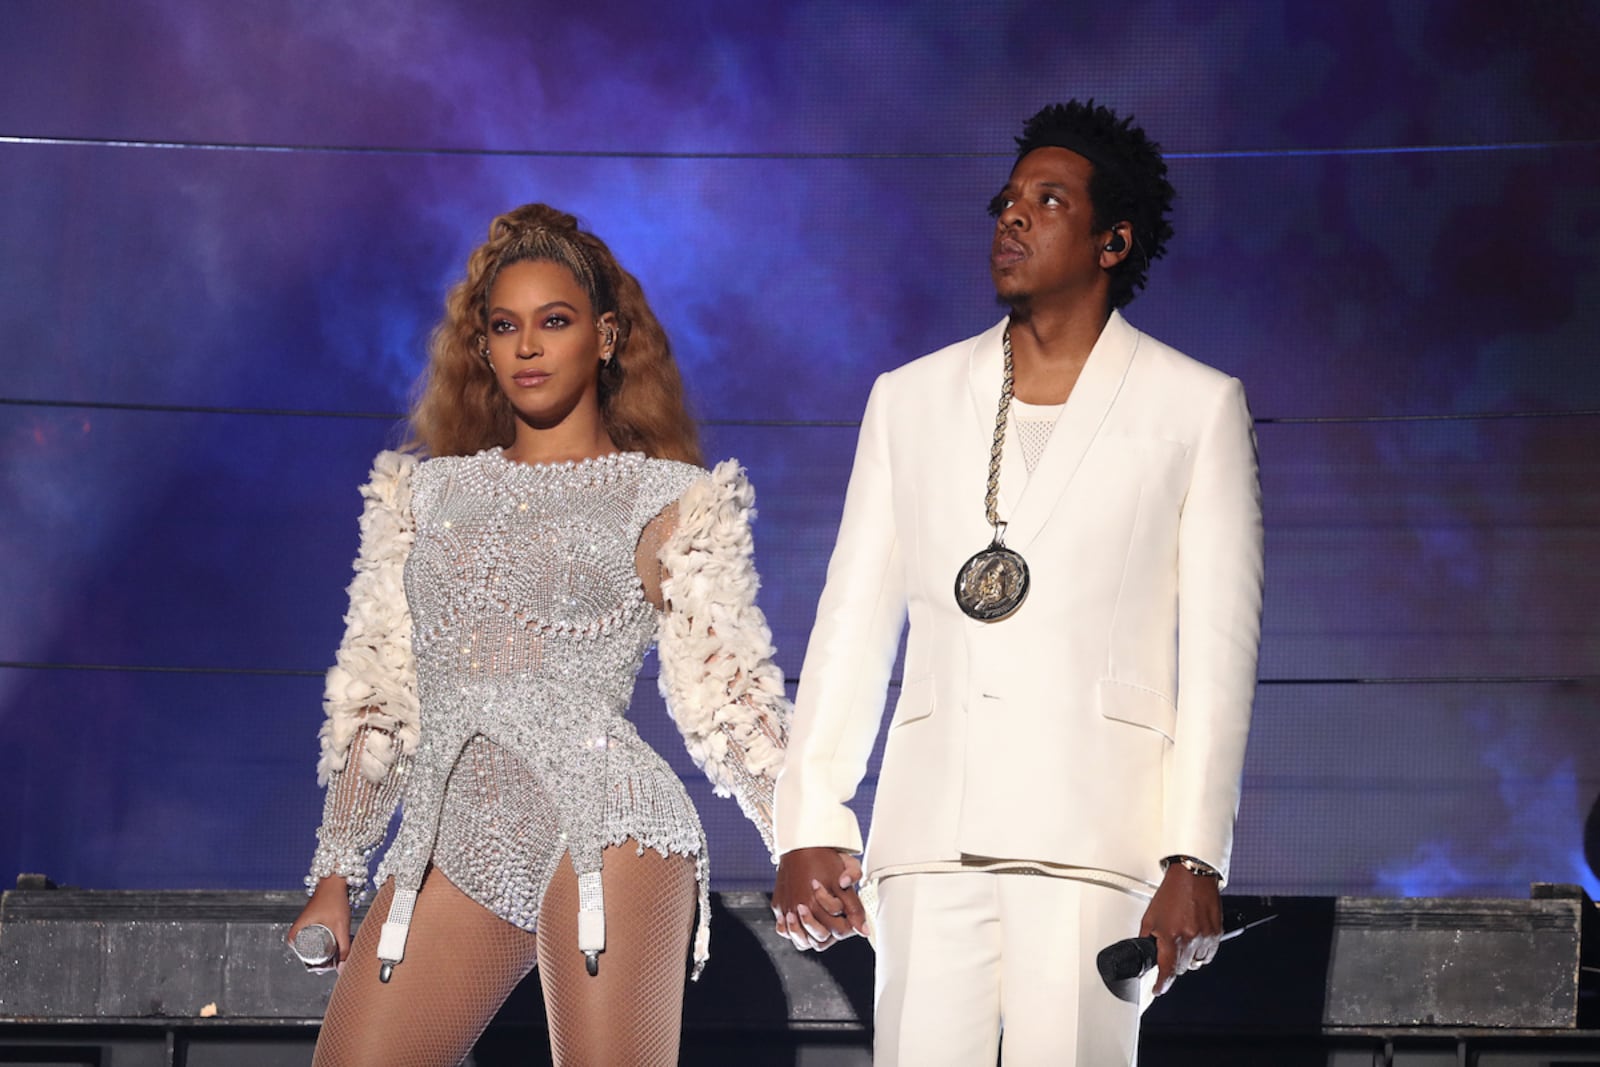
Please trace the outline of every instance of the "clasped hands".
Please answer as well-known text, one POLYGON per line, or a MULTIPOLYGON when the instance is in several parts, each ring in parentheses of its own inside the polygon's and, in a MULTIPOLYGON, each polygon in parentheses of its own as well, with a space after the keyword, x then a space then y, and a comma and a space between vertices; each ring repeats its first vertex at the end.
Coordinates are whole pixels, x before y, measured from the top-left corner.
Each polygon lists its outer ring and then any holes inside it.
POLYGON ((858 934, 869 935, 870 927, 856 887, 862 876, 862 865, 854 855, 829 847, 799 848, 785 854, 780 860, 772 902, 772 909, 777 933, 794 944, 797 949, 823 951, 839 941, 858 934))

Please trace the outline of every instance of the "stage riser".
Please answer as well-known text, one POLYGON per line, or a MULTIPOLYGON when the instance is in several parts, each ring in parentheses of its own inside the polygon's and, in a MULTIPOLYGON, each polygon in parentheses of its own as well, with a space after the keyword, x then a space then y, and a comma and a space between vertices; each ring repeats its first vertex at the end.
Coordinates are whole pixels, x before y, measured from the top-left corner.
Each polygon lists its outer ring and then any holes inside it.
POLYGON ((1343 899, 1336 906, 1324 1024, 1332 1026, 1383 1026, 1388 1025, 1565 1028, 1577 1025, 1582 908, 1589 907, 1580 899, 1517 901, 1478 900, 1343 899))
MULTIPOLYGON (((1600 1067, 1600 1035, 1439 1038, 1423 1041, 1307 1035, 1297 1039, 1235 1037, 1147 1032, 1141 1042, 1140 1067, 1557 1067, 1600 1067)), ((73 1027, 74 1033, 50 1035, 67 1027, 0 1026, 0 1063, 13 1067, 302 1067, 310 1061, 315 1030, 294 1037, 258 1031, 247 1023, 225 1023, 205 1034, 188 1031, 129 1033, 127 1026, 73 1027)), ((737 1037, 687 1034, 680 1062, 698 1067, 872 1067, 865 1035, 839 1040, 824 1034, 744 1035, 737 1037)), ((466 1067, 542 1067, 550 1062, 543 1033, 515 1026, 490 1028, 466 1067)))
MULTIPOLYGON (((322 1017, 335 976, 308 974, 283 943, 287 925, 303 904, 303 896, 290 892, 137 892, 44 890, 6 892, 0 899, 0 1021, 197 1020, 207 1011, 217 1020, 314 1022, 322 1017)), ((862 1031, 871 1006, 871 950, 863 940, 845 944, 823 955, 797 952, 774 934, 766 898, 757 892, 713 895, 713 961, 686 993, 686 1027, 711 1031, 746 1028, 781 1030, 795 1026, 862 1031)), ((514 993, 501 1017, 543 1026, 543 1008, 535 974, 514 993)))
MULTIPOLYGON (((1151 1063, 1164 1062, 1169 1040, 1191 1049, 1194 1064, 1225 1063, 1230 1034, 1254 1045, 1280 1038, 1299 1050, 1293 1063, 1364 1064, 1393 1041, 1356 1030, 1451 1037, 1442 1030, 1503 1032, 1517 1042, 1584 1035, 1578 1027, 1595 1027, 1592 979, 1582 982, 1583 937, 1595 935, 1594 908, 1578 891, 1536 886, 1536 900, 1229 897, 1225 903, 1231 924, 1275 914, 1271 922, 1227 944, 1213 965, 1186 978, 1144 1018, 1151 1063)), ((0 1025, 0 1063, 17 1064, 19 1032, 49 1044, 54 1064, 77 1032, 90 1035, 84 1050, 100 1049, 112 1038, 128 1047, 110 1060, 85 1050, 85 1063, 140 1064, 150 1055, 187 1065, 304 1062, 334 978, 307 974, 283 944, 284 931, 304 900, 298 893, 28 891, 0 895, 0 1025)), ((871 949, 859 939, 824 954, 798 953, 774 935, 766 898, 760 893, 727 893, 713 899, 713 958, 702 980, 688 987, 685 1008, 686 1063, 750 1062, 755 1049, 771 1049, 785 1065, 865 1064, 872 996, 871 949)), ((486 1067, 501 1048, 525 1055, 545 1042, 542 999, 535 974, 515 992, 485 1037, 486 1067)), ((1432 1051, 1396 1048, 1411 1061, 1423 1067, 1432 1051)), ((1579 1057, 1550 1063, 1600 1063, 1579 1057)), ((1453 1044, 1438 1054, 1466 1055, 1453 1044)))

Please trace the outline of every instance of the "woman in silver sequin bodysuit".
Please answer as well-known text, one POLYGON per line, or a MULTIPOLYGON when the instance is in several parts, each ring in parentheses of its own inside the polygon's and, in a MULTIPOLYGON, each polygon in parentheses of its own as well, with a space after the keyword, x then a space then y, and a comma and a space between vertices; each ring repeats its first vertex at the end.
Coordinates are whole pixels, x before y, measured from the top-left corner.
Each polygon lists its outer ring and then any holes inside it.
POLYGON ((706 850, 702 828, 680 780, 624 717, 644 653, 658 641, 662 692, 690 752, 721 794, 734 794, 771 846, 771 793, 782 759, 788 708, 765 621, 756 605, 749 526, 754 495, 735 462, 704 471, 666 338, 635 280, 570 215, 532 204, 497 218, 447 302, 447 316, 433 335, 426 384, 411 418, 414 447, 431 458, 383 452, 368 483, 345 638, 327 680, 319 778, 328 788, 305 908, 288 933, 319 922, 335 933, 341 964, 314 1061, 319 1064, 459 1064, 507 994, 538 963, 557 1064, 676 1063, 686 956, 697 970, 707 957, 706 850), (349 911, 368 886, 367 866, 403 798, 403 821, 374 881, 381 888, 352 946, 349 911))

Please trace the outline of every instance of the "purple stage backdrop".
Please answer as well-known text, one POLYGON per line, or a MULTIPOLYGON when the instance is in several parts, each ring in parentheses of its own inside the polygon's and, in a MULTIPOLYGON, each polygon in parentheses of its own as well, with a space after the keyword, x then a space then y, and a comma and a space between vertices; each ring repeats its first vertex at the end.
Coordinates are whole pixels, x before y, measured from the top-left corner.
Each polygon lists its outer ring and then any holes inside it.
MULTIPOLYGON (((1179 234, 1128 315, 1137 326, 1244 379, 1259 424, 1269 559, 1261 680, 1240 819, 1234 888, 1240 892, 1525 895, 1530 880, 1598 882, 1581 861, 1580 824, 1600 788, 1600 68, 1600 6, 1586 2, 860 3, 849 0, 710 3, 303 0, 4 0, 0 23, 0 881, 27 870, 89 887, 293 887, 304 874, 321 805, 314 777, 322 672, 338 640, 363 478, 373 452, 392 442, 445 288, 499 210, 540 199, 580 214, 639 276, 675 342, 712 457, 739 456, 759 490, 758 556, 783 668, 796 681, 869 385, 881 370, 985 328, 999 317, 987 280, 988 198, 1004 180, 1021 121, 1046 101, 1089 95, 1135 116, 1168 150, 1179 234)), ((754 831, 696 775, 661 708, 649 660, 633 717, 689 781, 708 823, 718 888, 766 887, 771 876, 754 831)))

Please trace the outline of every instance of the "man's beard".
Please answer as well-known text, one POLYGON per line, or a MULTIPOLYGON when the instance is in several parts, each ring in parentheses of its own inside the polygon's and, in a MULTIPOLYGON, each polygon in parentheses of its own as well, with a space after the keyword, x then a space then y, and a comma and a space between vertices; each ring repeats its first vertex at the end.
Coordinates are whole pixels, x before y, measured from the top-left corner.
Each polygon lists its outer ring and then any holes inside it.
POLYGON ((1020 321, 1027 318, 1031 309, 1032 299, 1032 294, 1022 292, 1002 293, 997 290, 995 296, 996 303, 1001 307, 1009 311, 1012 318, 1020 321))

